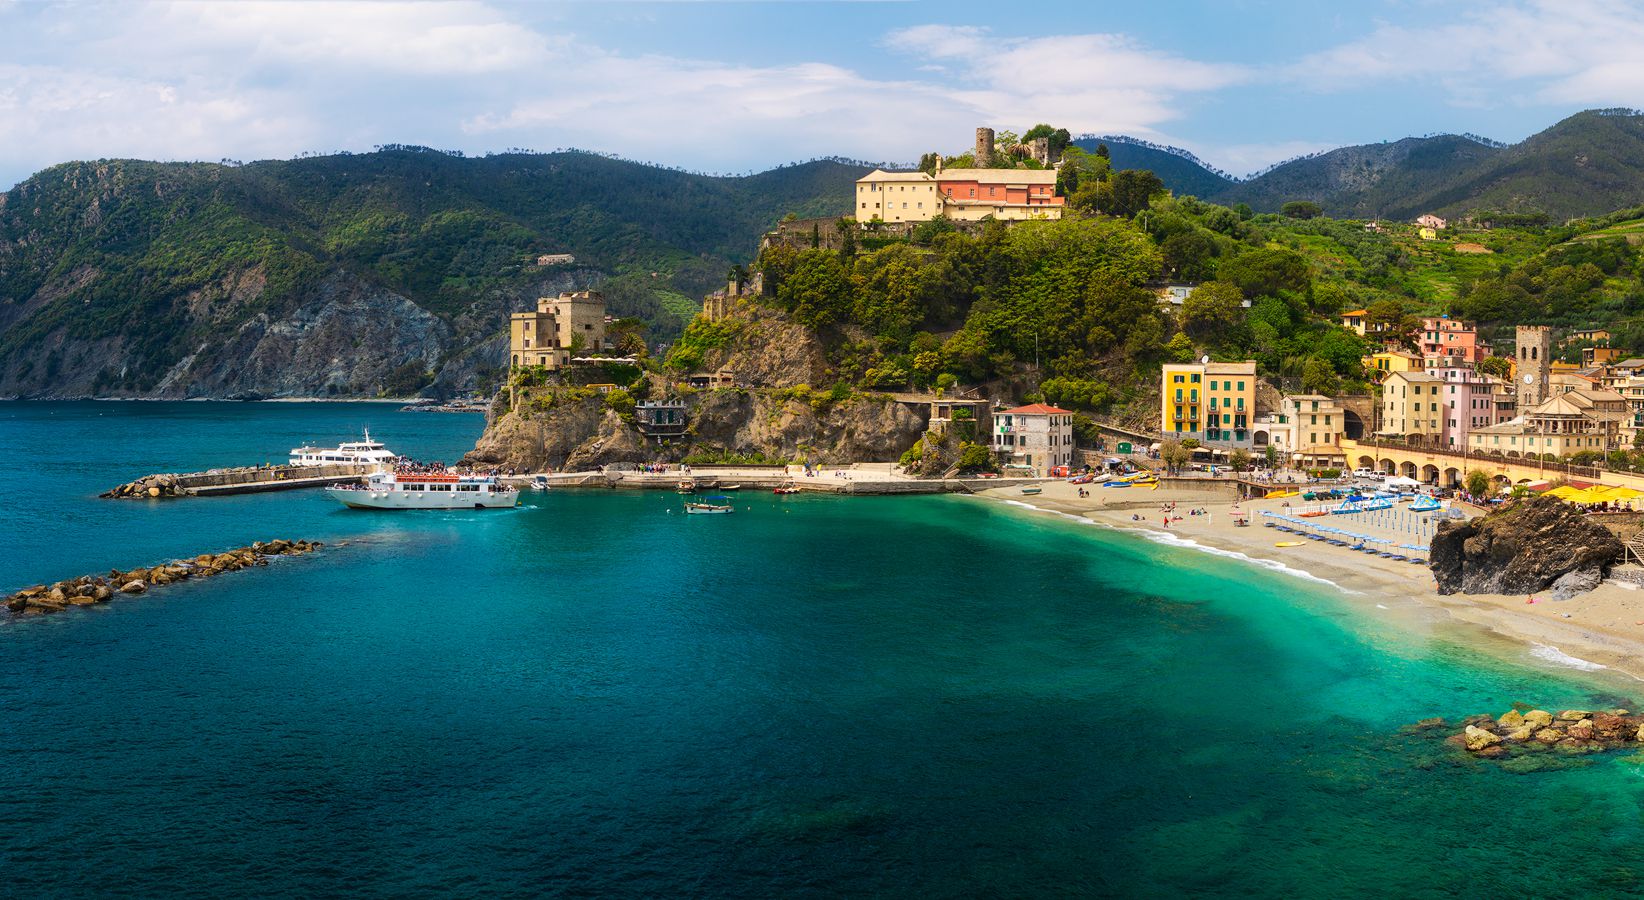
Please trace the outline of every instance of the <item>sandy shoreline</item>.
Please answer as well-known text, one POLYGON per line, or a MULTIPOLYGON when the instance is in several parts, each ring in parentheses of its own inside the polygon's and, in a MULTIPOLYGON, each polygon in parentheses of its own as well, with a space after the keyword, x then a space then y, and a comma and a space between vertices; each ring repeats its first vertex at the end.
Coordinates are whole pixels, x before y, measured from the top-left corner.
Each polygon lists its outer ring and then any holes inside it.
POLYGON ((1295 536, 1262 526, 1261 510, 1280 511, 1280 500, 1243 501, 1236 505, 1250 517, 1250 527, 1235 527, 1231 510, 1235 505, 1225 494, 1176 488, 1110 490, 1091 485, 1089 498, 1078 498, 1078 487, 1062 482, 1046 482, 1040 495, 1024 496, 1017 487, 986 490, 981 496, 1019 502, 1043 510, 1084 517, 1116 528, 1142 530, 1280 565, 1333 584, 1362 602, 1415 621, 1424 614, 1474 625, 1531 648, 1532 653, 1552 663, 1595 671, 1602 667, 1644 682, 1644 592, 1609 580, 1593 591, 1567 601, 1552 601, 1540 594, 1532 605, 1524 595, 1440 595, 1427 567, 1311 541, 1284 549, 1274 545, 1295 536), (1181 518, 1164 528, 1160 506, 1175 501, 1181 518), (1203 508, 1209 516, 1188 515, 1189 508, 1203 508))

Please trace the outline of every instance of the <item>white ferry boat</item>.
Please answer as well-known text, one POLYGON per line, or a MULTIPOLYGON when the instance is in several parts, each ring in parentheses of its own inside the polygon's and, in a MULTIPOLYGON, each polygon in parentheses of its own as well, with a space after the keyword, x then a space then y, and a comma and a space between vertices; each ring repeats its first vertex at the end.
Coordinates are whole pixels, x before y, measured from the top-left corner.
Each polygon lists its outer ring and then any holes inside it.
POLYGON ((372 441, 367 429, 364 441, 343 443, 333 449, 309 446, 293 448, 290 453, 290 466, 316 466, 328 464, 347 464, 381 466, 391 465, 397 457, 381 443, 372 441))
POLYGON ((519 494, 517 489, 500 484, 495 476, 441 474, 399 474, 388 471, 368 475, 364 484, 331 486, 326 489, 331 496, 351 508, 372 509, 468 509, 511 508, 517 506, 519 494))

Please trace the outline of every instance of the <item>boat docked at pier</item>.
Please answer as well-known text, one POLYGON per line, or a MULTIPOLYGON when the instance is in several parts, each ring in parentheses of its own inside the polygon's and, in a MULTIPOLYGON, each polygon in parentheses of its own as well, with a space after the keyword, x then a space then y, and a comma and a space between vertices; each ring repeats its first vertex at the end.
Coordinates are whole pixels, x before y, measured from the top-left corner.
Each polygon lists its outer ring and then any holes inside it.
POLYGON ((462 475, 445 473, 405 474, 388 471, 368 475, 362 484, 328 487, 327 491, 333 498, 352 508, 369 509, 473 509, 512 508, 518 504, 518 489, 501 484, 494 475, 462 475))
POLYGON ((290 452, 290 466, 315 466, 341 464, 372 466, 390 466, 397 459, 397 455, 387 449, 382 443, 373 441, 366 429, 363 441, 343 443, 334 448, 307 446, 293 448, 290 452))

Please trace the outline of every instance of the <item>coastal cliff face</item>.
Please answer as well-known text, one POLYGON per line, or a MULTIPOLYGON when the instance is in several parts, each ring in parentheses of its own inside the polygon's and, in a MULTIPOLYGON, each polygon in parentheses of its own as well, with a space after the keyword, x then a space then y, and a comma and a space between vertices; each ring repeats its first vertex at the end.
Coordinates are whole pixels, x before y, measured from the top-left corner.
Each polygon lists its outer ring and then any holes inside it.
POLYGON ((1551 589, 1555 595, 1565 596, 1594 588, 1623 557, 1623 545, 1609 530, 1557 498, 1541 497, 1517 503, 1506 509, 1465 522, 1448 521, 1440 524, 1430 546, 1431 567, 1441 594, 1466 593, 1526 593, 1551 589))
POLYGON ((926 420, 907 406, 880 394, 858 394, 833 402, 814 402, 784 390, 727 388, 700 392, 685 397, 689 427, 685 437, 662 445, 646 438, 628 417, 609 406, 604 396, 574 396, 574 392, 537 393, 494 418, 465 462, 506 466, 522 471, 538 471, 546 468, 580 470, 614 463, 675 462, 699 455, 811 462, 822 465, 895 460, 925 432, 926 420))
MULTIPOLYGON (((269 297, 267 268, 255 265, 179 295, 147 321, 116 335, 93 335, 66 323, 0 353, 0 397, 57 398, 96 397, 140 397, 149 399, 405 396, 421 393, 448 395, 490 388, 506 365, 506 317, 535 303, 535 297, 597 284, 600 274, 589 270, 567 270, 508 291, 495 290, 455 316, 439 317, 404 295, 345 271, 334 273, 284 300, 269 297), (176 351, 157 356, 149 329, 158 328, 184 342, 176 351)), ((38 300, 43 305, 54 302, 57 290, 49 285, 38 300)), ((94 270, 79 272, 74 279, 88 283, 102 274, 94 270)))

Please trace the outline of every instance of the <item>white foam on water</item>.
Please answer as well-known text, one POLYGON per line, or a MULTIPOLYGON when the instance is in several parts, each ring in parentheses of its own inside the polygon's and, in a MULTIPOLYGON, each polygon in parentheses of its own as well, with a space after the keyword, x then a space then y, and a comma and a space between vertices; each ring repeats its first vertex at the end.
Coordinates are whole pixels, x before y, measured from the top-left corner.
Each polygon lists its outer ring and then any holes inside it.
POLYGON ((1586 671, 1606 670, 1606 666, 1566 654, 1554 646, 1539 644, 1533 644, 1530 654, 1539 659, 1559 665, 1586 671))
POLYGON ((1389 607, 1379 603, 1375 605, 1379 609, 1387 610, 1389 607))
POLYGON ((1128 531, 1138 534, 1151 541, 1169 546, 1193 550, 1215 556, 1243 561, 1265 569, 1316 583, 1327 585, 1352 595, 1360 592, 1346 590, 1334 582, 1302 569, 1292 567, 1278 561, 1249 556, 1245 553, 1204 545, 1190 538, 1185 538, 1169 532, 1143 528, 1124 529, 1086 517, 1043 508, 1026 502, 1012 499, 1003 499, 1004 503, 1019 507, 1117 531, 1128 531))

